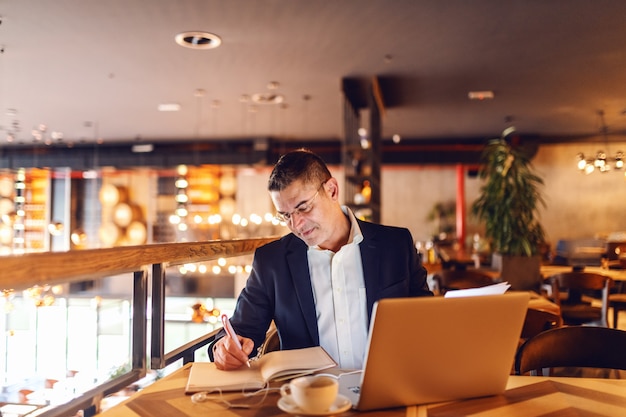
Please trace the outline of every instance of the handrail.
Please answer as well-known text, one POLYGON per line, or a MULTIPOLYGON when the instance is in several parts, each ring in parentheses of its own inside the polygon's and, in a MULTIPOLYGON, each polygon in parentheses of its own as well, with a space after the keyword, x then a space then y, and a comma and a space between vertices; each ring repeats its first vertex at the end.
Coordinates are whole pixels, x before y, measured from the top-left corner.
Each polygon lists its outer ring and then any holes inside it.
POLYGON ((163 364, 166 366, 171 364, 181 359, 186 363, 193 361, 193 353, 197 350, 213 341, 221 328, 218 328, 175 349, 170 352, 165 354, 163 360, 163 364))
POLYGON ((275 240, 276 236, 263 238, 222 240, 198 242, 151 244, 146 245, 101 249, 75 250, 64 252, 46 252, 0 257, 0 263, 3 273, 0 277, 0 289, 20 291, 36 285, 52 285, 97 279, 144 269, 151 265, 157 264, 174 265, 214 260, 223 257, 229 257, 250 254, 258 247, 275 240))

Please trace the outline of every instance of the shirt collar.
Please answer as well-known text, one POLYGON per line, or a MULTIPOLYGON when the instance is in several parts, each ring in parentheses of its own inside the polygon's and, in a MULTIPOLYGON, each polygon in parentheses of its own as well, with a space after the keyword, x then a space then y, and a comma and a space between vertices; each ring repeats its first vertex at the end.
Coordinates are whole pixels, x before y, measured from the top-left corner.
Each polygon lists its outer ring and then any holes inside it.
POLYGON ((351 225, 349 238, 347 243, 349 244, 351 243, 358 244, 363 241, 363 236, 355 216, 350 208, 346 206, 342 206, 342 211, 348 216, 351 225))
MULTIPOLYGON (((350 222, 350 230, 348 239, 347 244, 360 244, 363 240, 363 236, 355 216, 350 208, 346 206, 342 205, 341 208, 343 212, 348 218, 350 222)), ((317 245, 313 246, 309 246, 309 249, 314 249, 321 250, 321 248, 317 245)))

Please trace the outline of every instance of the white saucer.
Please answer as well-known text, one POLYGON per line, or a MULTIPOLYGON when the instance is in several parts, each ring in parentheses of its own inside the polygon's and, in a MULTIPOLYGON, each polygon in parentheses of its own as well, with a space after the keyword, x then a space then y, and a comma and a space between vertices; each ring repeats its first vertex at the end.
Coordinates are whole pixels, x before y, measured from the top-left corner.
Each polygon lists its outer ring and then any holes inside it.
POLYGON ((292 415, 305 416, 332 416, 346 411, 351 408, 352 405, 350 400, 346 397, 340 394, 339 394, 334 402, 329 409, 329 410, 317 413, 305 413, 294 403, 290 396, 284 396, 279 399, 277 405, 283 411, 292 415))

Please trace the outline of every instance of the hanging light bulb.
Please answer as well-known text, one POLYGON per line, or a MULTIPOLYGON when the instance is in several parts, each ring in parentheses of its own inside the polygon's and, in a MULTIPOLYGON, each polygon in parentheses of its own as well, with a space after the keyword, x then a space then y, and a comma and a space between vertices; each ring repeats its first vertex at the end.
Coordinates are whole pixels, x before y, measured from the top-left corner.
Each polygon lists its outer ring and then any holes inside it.
POLYGON ((602 151, 598 151, 596 155, 596 160, 595 158, 594 164, 596 167, 600 167, 603 166, 606 160, 606 154, 602 151))
POLYGON ((185 189, 179 189, 176 194, 175 199, 178 203, 187 203, 189 198, 185 191, 185 189))
POLYGON ((587 162, 583 153, 579 153, 578 156, 578 163, 577 165, 578 169, 582 171, 586 169, 585 168, 587 164, 587 162))
POLYGON ((624 156, 622 151, 618 151, 616 154, 615 161, 615 168, 617 169, 621 169, 624 167, 624 163, 623 158, 624 156))
POLYGON ((183 189, 188 187, 188 181, 183 177, 179 178, 178 178, 175 183, 175 187, 179 189, 183 189))
POLYGON ((175 214, 182 218, 186 217, 188 215, 188 211, 184 204, 182 204, 177 207, 175 214))

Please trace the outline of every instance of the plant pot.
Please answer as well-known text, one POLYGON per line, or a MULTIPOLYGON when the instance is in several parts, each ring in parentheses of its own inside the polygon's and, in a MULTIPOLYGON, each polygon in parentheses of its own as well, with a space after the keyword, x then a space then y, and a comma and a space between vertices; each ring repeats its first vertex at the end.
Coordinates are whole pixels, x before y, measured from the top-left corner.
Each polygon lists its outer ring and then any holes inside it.
POLYGON ((534 291, 539 292, 541 287, 542 279, 540 272, 541 260, 541 255, 531 256, 533 257, 524 256, 502 255, 495 252, 492 256, 492 268, 500 272, 500 280, 508 282, 511 286, 511 290, 522 291, 534 291))

